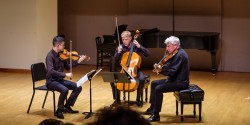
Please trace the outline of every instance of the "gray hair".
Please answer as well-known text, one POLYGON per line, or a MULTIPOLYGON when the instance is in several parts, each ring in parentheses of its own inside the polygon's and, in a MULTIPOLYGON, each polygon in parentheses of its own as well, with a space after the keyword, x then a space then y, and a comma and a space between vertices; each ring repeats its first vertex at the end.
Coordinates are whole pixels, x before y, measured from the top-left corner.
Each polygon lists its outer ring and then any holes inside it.
POLYGON ((167 38, 164 43, 167 45, 167 44, 171 44, 180 46, 180 42, 179 38, 174 36, 171 36, 167 38))

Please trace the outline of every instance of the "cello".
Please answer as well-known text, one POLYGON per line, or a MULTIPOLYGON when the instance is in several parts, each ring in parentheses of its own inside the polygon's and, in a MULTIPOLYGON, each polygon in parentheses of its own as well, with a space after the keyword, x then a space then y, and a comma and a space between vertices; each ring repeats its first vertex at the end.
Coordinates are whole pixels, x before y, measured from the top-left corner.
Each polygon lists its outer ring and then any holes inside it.
MULTIPOLYGON (((131 92, 137 90, 138 86, 138 82, 137 84, 135 79, 132 79, 138 76, 137 75, 137 70, 140 66, 141 62, 141 58, 137 53, 133 52, 134 46, 135 46, 133 42, 131 42, 131 47, 129 52, 125 52, 122 56, 120 66, 121 64, 122 69, 121 69, 120 73, 125 73, 125 72, 129 73, 129 75, 133 77, 130 81, 132 83, 117 83, 116 86, 118 90, 127 92, 131 92)), ((134 40, 137 40, 140 34, 139 30, 136 30, 136 34, 134 36, 134 40)))

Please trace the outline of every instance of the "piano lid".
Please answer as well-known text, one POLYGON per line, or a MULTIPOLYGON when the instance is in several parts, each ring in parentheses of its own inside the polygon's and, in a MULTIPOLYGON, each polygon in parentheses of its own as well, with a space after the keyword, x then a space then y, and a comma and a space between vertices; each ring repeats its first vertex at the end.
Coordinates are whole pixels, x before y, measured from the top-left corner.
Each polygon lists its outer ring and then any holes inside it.
POLYGON ((209 50, 213 50, 217 49, 218 45, 218 43, 219 33, 215 32, 197 32, 179 31, 174 31, 176 32, 168 31, 160 31, 158 32, 146 34, 142 34, 141 39, 141 43, 144 47, 149 48, 165 48, 165 46, 164 42, 166 38, 173 35, 178 37, 180 39, 181 47, 185 49, 194 49, 209 50))

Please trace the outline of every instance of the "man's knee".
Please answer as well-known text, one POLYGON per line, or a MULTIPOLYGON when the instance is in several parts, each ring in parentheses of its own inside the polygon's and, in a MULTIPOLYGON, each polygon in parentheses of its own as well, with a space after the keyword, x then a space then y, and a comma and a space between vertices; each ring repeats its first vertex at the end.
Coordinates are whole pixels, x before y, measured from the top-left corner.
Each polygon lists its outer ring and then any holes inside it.
POLYGON ((159 93, 157 94, 162 93, 163 93, 163 89, 162 91, 163 88, 161 86, 157 86, 155 89, 155 93, 159 93))
POLYGON ((82 87, 81 86, 77 88, 76 91, 80 93, 82 91, 82 87))
POLYGON ((156 87, 158 82, 156 81, 152 81, 151 84, 151 88, 155 88, 156 87))
POLYGON ((144 75, 140 75, 139 80, 141 81, 145 81, 146 80, 146 76, 144 75))
POLYGON ((68 94, 69 90, 70 89, 65 88, 61 90, 60 93, 66 95, 68 94))

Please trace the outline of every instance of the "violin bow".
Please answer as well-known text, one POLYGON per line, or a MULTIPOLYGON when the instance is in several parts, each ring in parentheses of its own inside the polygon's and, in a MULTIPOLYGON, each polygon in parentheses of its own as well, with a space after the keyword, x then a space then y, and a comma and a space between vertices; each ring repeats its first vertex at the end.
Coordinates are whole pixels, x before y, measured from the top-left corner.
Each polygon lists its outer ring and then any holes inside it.
POLYGON ((115 17, 116 23, 116 27, 118 39, 119 47, 120 45, 120 40, 119 36, 120 34, 119 33, 117 21, 117 17, 115 17))
MULTIPOLYGON (((70 73, 72 73, 72 53, 71 55, 72 49, 72 41, 70 39, 70 73)), ((69 79, 72 80, 72 78, 69 79)))

